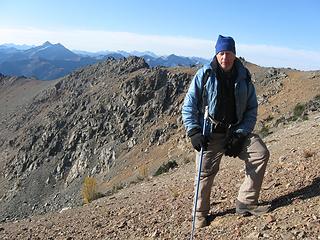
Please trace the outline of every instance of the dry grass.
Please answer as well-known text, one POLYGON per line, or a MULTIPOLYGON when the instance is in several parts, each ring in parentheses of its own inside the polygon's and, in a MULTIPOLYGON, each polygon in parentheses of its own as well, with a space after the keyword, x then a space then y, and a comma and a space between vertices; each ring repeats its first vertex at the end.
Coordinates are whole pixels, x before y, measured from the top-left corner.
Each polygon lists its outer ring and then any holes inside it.
POLYGON ((97 191, 97 186, 96 179, 92 177, 87 177, 89 176, 85 177, 82 191, 83 199, 84 204, 87 204, 98 198, 99 198, 99 194, 97 191))
POLYGON ((145 165, 143 165, 139 167, 138 170, 138 175, 137 179, 141 181, 148 178, 148 171, 149 171, 147 166, 145 165))
POLYGON ((178 196, 180 195, 178 188, 172 187, 174 188, 171 188, 168 186, 169 189, 171 194, 173 195, 171 196, 175 199, 179 197, 178 196))

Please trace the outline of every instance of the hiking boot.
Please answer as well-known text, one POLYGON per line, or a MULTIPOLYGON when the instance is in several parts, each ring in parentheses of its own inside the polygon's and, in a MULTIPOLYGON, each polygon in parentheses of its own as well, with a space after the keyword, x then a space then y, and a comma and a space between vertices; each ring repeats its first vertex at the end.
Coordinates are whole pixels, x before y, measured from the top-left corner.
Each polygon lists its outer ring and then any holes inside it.
POLYGON ((264 214, 270 211, 270 205, 259 206, 255 204, 245 204, 241 202, 238 200, 236 200, 236 213, 242 215, 246 216, 251 215, 259 216, 260 215, 264 214))
POLYGON ((196 216, 195 219, 195 228, 197 229, 202 228, 208 226, 208 222, 207 217, 203 216, 196 216))

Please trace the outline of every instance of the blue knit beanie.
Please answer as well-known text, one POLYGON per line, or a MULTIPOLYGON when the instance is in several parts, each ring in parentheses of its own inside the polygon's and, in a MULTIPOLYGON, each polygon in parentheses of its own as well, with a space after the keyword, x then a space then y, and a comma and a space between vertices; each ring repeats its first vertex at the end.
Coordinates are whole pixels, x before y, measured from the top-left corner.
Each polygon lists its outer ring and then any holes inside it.
POLYGON ((222 51, 230 51, 234 53, 236 56, 235 43, 235 42, 233 38, 227 36, 227 37, 220 35, 219 36, 217 40, 215 48, 216 50, 216 54, 222 51))

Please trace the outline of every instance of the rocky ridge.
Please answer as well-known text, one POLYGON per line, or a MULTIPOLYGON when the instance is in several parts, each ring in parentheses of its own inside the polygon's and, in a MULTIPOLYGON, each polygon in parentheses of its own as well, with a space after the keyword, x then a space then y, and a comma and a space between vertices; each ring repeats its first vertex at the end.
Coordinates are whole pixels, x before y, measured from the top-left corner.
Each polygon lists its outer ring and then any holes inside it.
MULTIPOLYGON (((1 196, 2 201, 1 208, 3 212, 10 213, 5 217, 23 217, 33 212, 58 209, 69 204, 73 205, 82 203, 78 192, 81 188, 82 180, 85 175, 94 175, 106 182, 117 174, 117 169, 133 164, 124 155, 137 145, 141 145, 139 151, 146 151, 149 146, 159 144, 167 140, 178 128, 176 120, 160 123, 160 126, 154 127, 162 116, 178 116, 183 92, 191 76, 186 73, 175 73, 163 68, 150 69, 143 59, 133 57, 125 60, 110 60, 75 72, 38 94, 23 112, 17 113, 6 124, 7 128, 11 129, 13 133, 8 140, 2 139, 4 173, 2 177, 4 185, 9 190, 1 196), (19 205, 19 211, 15 210, 19 205)), ((132 180, 136 177, 132 172, 132 180)))

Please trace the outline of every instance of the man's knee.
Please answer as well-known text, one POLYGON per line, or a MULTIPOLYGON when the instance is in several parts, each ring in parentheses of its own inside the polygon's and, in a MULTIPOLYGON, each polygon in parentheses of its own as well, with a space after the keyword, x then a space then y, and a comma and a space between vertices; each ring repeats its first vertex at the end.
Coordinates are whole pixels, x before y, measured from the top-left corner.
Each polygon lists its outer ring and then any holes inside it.
POLYGON ((253 135, 252 142, 250 147, 248 148, 252 148, 253 152, 257 153, 256 154, 256 157, 260 159, 265 161, 266 162, 268 161, 270 157, 270 153, 267 147, 260 137, 258 135, 254 134, 253 135))
POLYGON ((217 174, 219 170, 219 166, 213 166, 212 168, 203 170, 201 171, 200 176, 202 178, 206 178, 213 177, 217 174))
POLYGON ((268 149, 262 140, 260 138, 261 144, 260 153, 260 157, 264 162, 268 162, 268 161, 270 157, 270 153, 268 149))

